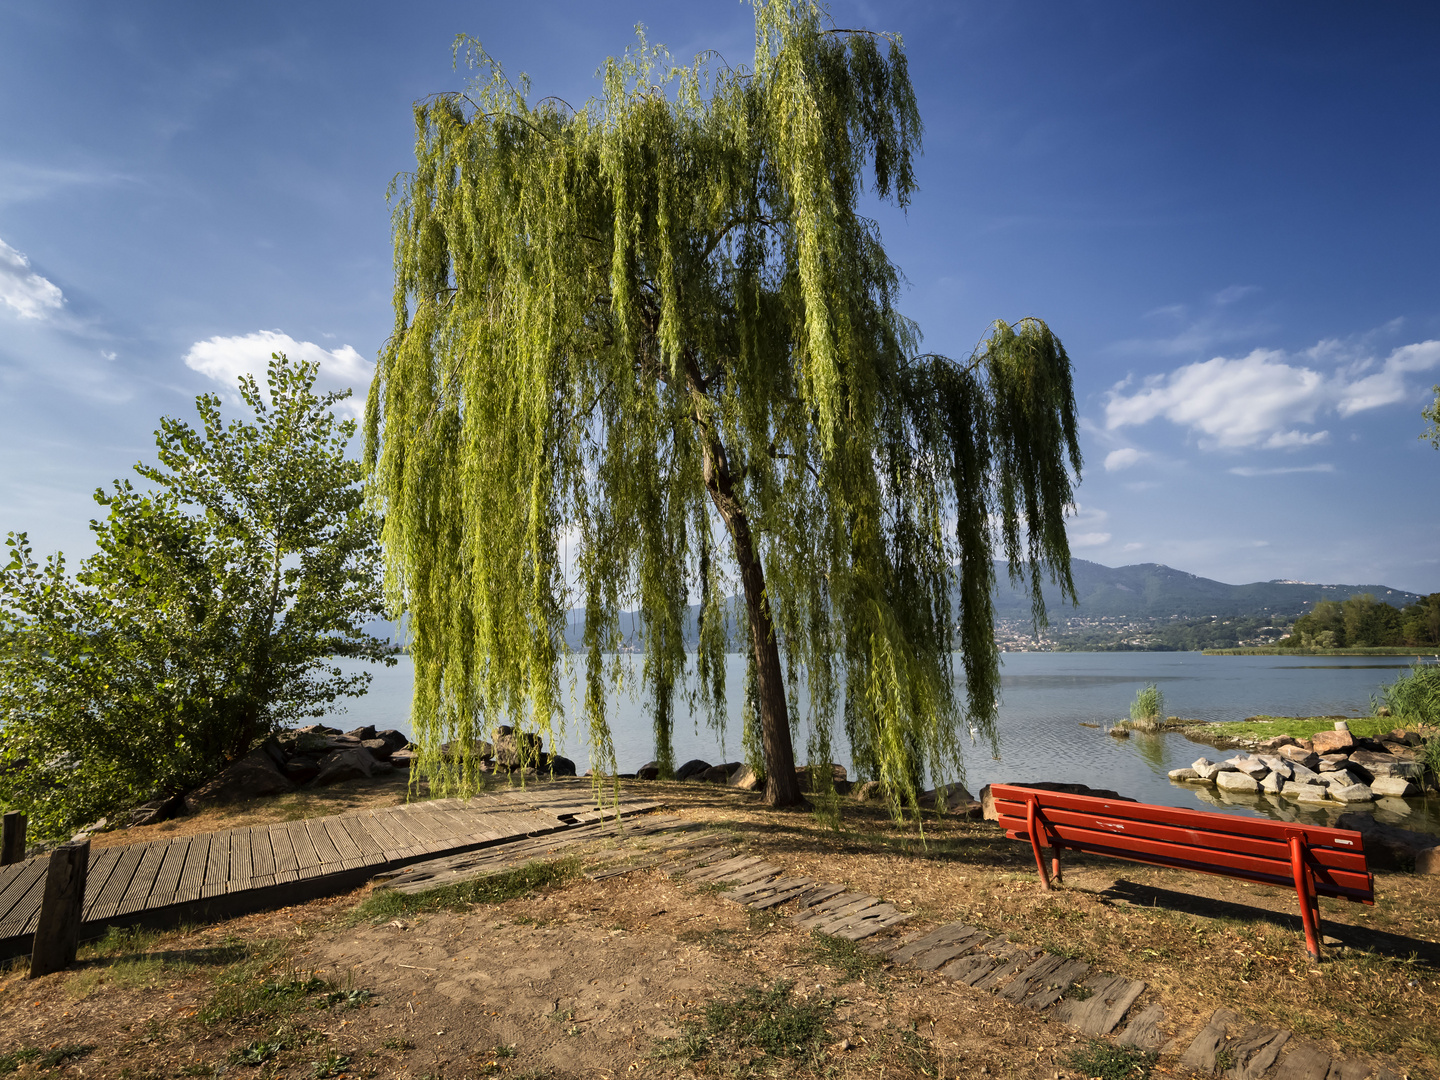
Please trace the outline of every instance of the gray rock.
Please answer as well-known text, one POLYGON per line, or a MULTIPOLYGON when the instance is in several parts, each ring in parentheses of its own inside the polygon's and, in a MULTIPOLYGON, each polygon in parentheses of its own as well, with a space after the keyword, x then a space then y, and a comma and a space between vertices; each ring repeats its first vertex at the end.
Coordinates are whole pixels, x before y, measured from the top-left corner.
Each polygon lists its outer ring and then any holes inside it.
POLYGON ((1323 773, 1333 771, 1344 768, 1348 763, 1348 756, 1344 755, 1331 754, 1321 756, 1320 759, 1319 771, 1323 773))
POLYGON ((131 811, 130 826, 138 826, 156 824, 174 817, 184 809, 184 799, 179 795, 159 798, 145 803, 131 811))
POLYGON ((497 730, 493 746, 493 755, 497 765, 504 766, 512 770, 523 768, 534 768, 541 760, 543 753, 543 741, 539 733, 527 732, 514 732, 507 727, 503 726, 497 730))
POLYGON ((1168 777, 1171 781, 1178 782, 1200 782, 1200 777, 1196 770, 1192 768, 1181 768, 1168 771, 1168 777))
POLYGON ((659 766, 657 762, 651 761, 639 767, 634 775, 634 779, 647 780, 656 780, 659 776, 659 766))
POLYGON ((684 781, 699 776, 711 768, 712 764, 699 759, 692 759, 679 766, 675 771, 675 780, 684 781))
POLYGON ((1297 762, 1291 764, 1291 775, 1289 779, 1293 782, 1304 784, 1318 784, 1322 783, 1320 774, 1297 762))
POLYGON ((376 738, 361 740, 360 746, 368 751, 378 760, 387 760, 393 754, 394 749, 387 740, 376 738))
POLYGON ((187 812, 191 813, 210 807, 293 791, 296 787, 278 768, 269 752, 262 747, 252 751, 234 762, 205 784, 186 795, 184 801, 187 812))
POLYGON ((1372 802, 1375 797, 1371 788, 1364 784, 1357 783, 1349 786, 1330 786, 1329 791, 1330 796, 1337 801, 1345 803, 1372 802))
POLYGON ((936 790, 932 789, 921 794, 918 803, 921 808, 935 810, 940 813, 952 813, 967 814, 970 807, 979 805, 962 785, 956 784, 947 789, 945 801, 937 803, 938 796, 936 790))
POLYGON ((1269 772, 1260 780, 1260 786, 1262 791, 1269 794, 1277 794, 1281 792, 1286 781, 1278 772, 1269 772))
POLYGON ((751 791, 758 789, 761 785, 759 778, 753 769, 748 765, 744 765, 732 774, 728 782, 729 786, 740 790, 751 791))
POLYGON ((855 797, 861 801, 876 801, 883 798, 883 791, 880 782, 875 779, 862 783, 854 792, 855 797))
POLYGON ((1301 745, 1289 745, 1281 747, 1278 751, 1279 756, 1291 761, 1302 765, 1311 770, 1316 770, 1319 762, 1319 755, 1301 745))
POLYGON ((377 733, 373 725, 365 725, 344 733, 361 742, 376 738, 377 733))
POLYGON ((1290 779, 1293 774, 1293 763, 1281 757, 1274 755, 1261 755, 1260 759, 1271 771, 1280 775, 1282 779, 1290 779))
POLYGON ((1191 766, 1201 780, 1213 781, 1215 777, 1224 767, 1211 761, 1207 758, 1203 757, 1193 762, 1191 766))
POLYGON ((309 757, 296 757, 287 762, 283 770, 287 778, 297 785, 303 785, 314 779, 320 773, 320 767, 317 761, 309 757))
POLYGON ((1218 773, 1215 777, 1215 784, 1221 791, 1254 794, 1260 790, 1260 785, 1253 777, 1238 771, 1231 770, 1218 773))
POLYGON ((1419 789, 1406 778, 1397 776, 1382 776, 1373 781, 1370 786, 1375 795, 1379 796, 1402 797, 1412 797, 1420 794, 1419 789))
POLYGON ((1320 781, 1332 788, 1343 787, 1349 787, 1365 783, 1360 777, 1347 770, 1338 770, 1334 772, 1320 774, 1320 781))
POLYGON ((1316 732, 1311 738, 1312 748, 1322 756, 1344 750, 1348 750, 1354 746, 1354 738, 1348 730, 1337 727, 1337 730, 1316 732))
MULTIPOLYGON (((358 747, 350 749, 336 750, 321 760, 319 773, 312 783, 317 787, 323 787, 350 780, 370 777, 376 773, 380 764, 367 750, 358 747)), ((385 772, 392 768, 387 765, 385 772)))
POLYGON ((733 762, 714 766, 700 775, 699 779, 704 782, 727 786, 731 774, 744 763, 733 762))
POLYGON ((402 749, 393 752, 388 760, 395 769, 410 769, 418 756, 414 751, 406 749, 402 749))
POLYGON ((1281 792, 1284 797, 1291 798, 1303 803, 1324 803, 1329 801, 1329 789, 1319 785, 1301 784, 1292 781, 1284 784, 1281 792))
POLYGON ((551 775, 558 776, 573 777, 577 775, 577 768, 575 763, 570 759, 561 755, 550 754, 546 763, 547 770, 551 775))
POLYGON ((1246 755, 1226 760, 1225 764, 1233 767, 1238 771, 1258 780, 1270 771, 1269 767, 1257 757, 1246 755))
POLYGON ((331 747, 329 736, 321 732, 309 731, 300 731, 295 738, 295 753, 302 754, 327 752, 331 747))
POLYGON ((405 749, 411 747, 407 736, 395 729, 385 729, 376 732, 376 738, 384 739, 393 751, 405 749))

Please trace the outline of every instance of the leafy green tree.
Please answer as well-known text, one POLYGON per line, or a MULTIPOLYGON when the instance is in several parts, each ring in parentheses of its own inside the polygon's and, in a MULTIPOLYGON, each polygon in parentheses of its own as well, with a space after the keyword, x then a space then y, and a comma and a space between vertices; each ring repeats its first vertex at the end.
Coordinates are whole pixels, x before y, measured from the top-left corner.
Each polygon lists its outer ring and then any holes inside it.
POLYGON ((28 812, 39 836, 52 838, 153 796, 185 790, 280 726, 328 713, 337 697, 365 692, 370 675, 342 673, 332 657, 393 661, 388 645, 363 631, 364 622, 382 613, 377 522, 364 503, 361 464, 344 456, 356 422, 338 420, 330 408, 346 394, 314 394, 315 366, 293 365, 277 354, 268 371, 268 395, 247 375, 239 388, 254 420, 223 423, 218 396, 197 398, 201 429, 167 417, 157 433, 159 464, 135 467, 154 489, 141 493, 127 481, 94 495, 108 515, 91 523, 98 549, 71 579, 60 554, 38 563, 24 534, 9 535, 10 561, 0 572, 0 714, 7 718, 0 732, 0 801, 28 812))
POLYGON ((1060 342, 1040 320, 1000 323, 964 362, 918 352, 919 330, 896 310, 902 278, 860 205, 863 194, 909 206, 922 126, 898 38, 831 27, 823 8, 799 0, 757 2, 754 68, 730 68, 712 54, 681 67, 645 44, 602 67, 603 93, 577 110, 551 97, 532 102, 474 42, 457 42, 479 74, 469 93, 441 94, 416 105, 416 171, 397 179, 394 197, 395 323, 370 390, 366 455, 381 510, 392 608, 405 611, 416 676, 412 713, 426 771, 440 790, 465 790, 474 763, 440 757, 442 741, 470 742, 501 720, 549 732, 561 710, 564 611, 584 607, 584 709, 597 766, 614 766, 606 709, 621 610, 642 613, 645 680, 662 730, 671 694, 685 692, 723 726, 727 595, 740 595, 770 805, 801 803, 791 739, 802 685, 809 700, 809 761, 829 762, 835 716, 843 715, 855 756, 882 779, 895 807, 914 806, 918 777, 964 775, 957 728, 964 716, 992 737, 999 679, 991 606, 997 546, 1044 616, 1039 584, 1048 572, 1073 599, 1064 516, 1080 465, 1070 363, 1060 342), (692 668, 681 629, 690 597, 701 604, 699 646, 692 668), (951 661, 957 650, 965 673, 961 691, 951 661), (565 544, 574 554, 574 584, 565 569, 565 544))
POLYGON ((1429 406, 1422 410, 1422 418, 1428 421, 1429 425, 1425 432, 1419 437, 1423 440, 1428 440, 1436 449, 1440 451, 1440 383, 1432 388, 1436 396, 1434 402, 1429 406))

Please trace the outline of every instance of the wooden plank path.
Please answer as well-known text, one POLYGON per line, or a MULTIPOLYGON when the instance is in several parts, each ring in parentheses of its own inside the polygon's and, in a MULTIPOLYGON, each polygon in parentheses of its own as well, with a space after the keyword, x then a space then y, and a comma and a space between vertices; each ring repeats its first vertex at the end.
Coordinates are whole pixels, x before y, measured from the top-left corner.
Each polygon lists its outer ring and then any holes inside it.
MULTIPOLYGON (((616 816, 612 803, 598 808, 589 782, 559 781, 489 793, 470 800, 444 799, 219 832, 98 850, 90 859, 81 933, 93 937, 106 925, 163 924, 226 916, 304 901, 353 888, 374 877, 438 855, 447 857, 559 833, 594 833, 616 816)), ((0 868, 0 959, 29 952, 44 889, 48 854, 0 868)), ((621 815, 641 814, 659 807, 660 803, 622 794, 618 802, 621 815)))

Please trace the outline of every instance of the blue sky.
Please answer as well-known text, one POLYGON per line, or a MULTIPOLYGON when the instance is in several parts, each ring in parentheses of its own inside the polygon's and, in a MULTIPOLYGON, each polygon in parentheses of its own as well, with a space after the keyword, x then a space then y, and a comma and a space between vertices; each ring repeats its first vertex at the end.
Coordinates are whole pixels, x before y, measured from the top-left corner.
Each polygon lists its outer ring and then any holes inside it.
MULTIPOLYGON (((1111 565, 1153 561, 1230 582, 1286 578, 1440 590, 1440 455, 1417 438, 1430 385, 1440 381, 1440 87, 1440 16, 1430 4, 1103 3, 836 3, 836 23, 903 34, 927 132, 910 214, 879 210, 889 251, 911 281, 905 308, 923 326, 927 349, 965 357, 995 317, 1043 316, 1065 342, 1075 366, 1086 463, 1071 533, 1075 554, 1111 565)), ((752 11, 741 3, 162 4, 0 0, 0 531, 28 530, 38 550, 86 554, 92 491, 152 455, 160 415, 192 415, 192 398, 262 366, 274 347, 322 361, 328 385, 363 387, 391 321, 387 183, 412 162, 412 101, 464 83, 450 64, 454 34, 471 33, 511 72, 529 72, 536 92, 584 101, 601 60, 629 45, 637 21, 681 59, 710 47, 737 65, 753 53, 752 11)))

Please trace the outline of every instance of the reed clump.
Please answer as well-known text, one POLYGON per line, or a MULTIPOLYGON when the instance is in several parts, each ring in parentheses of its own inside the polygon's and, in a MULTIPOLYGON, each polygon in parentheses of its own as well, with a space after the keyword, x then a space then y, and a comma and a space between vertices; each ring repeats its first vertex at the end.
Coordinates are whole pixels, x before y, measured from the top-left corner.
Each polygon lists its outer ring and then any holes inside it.
POLYGON ((1156 732, 1162 728, 1164 721, 1164 700, 1162 692, 1155 684, 1151 683, 1140 689, 1130 707, 1130 720, 1127 728, 1144 732, 1156 732))

